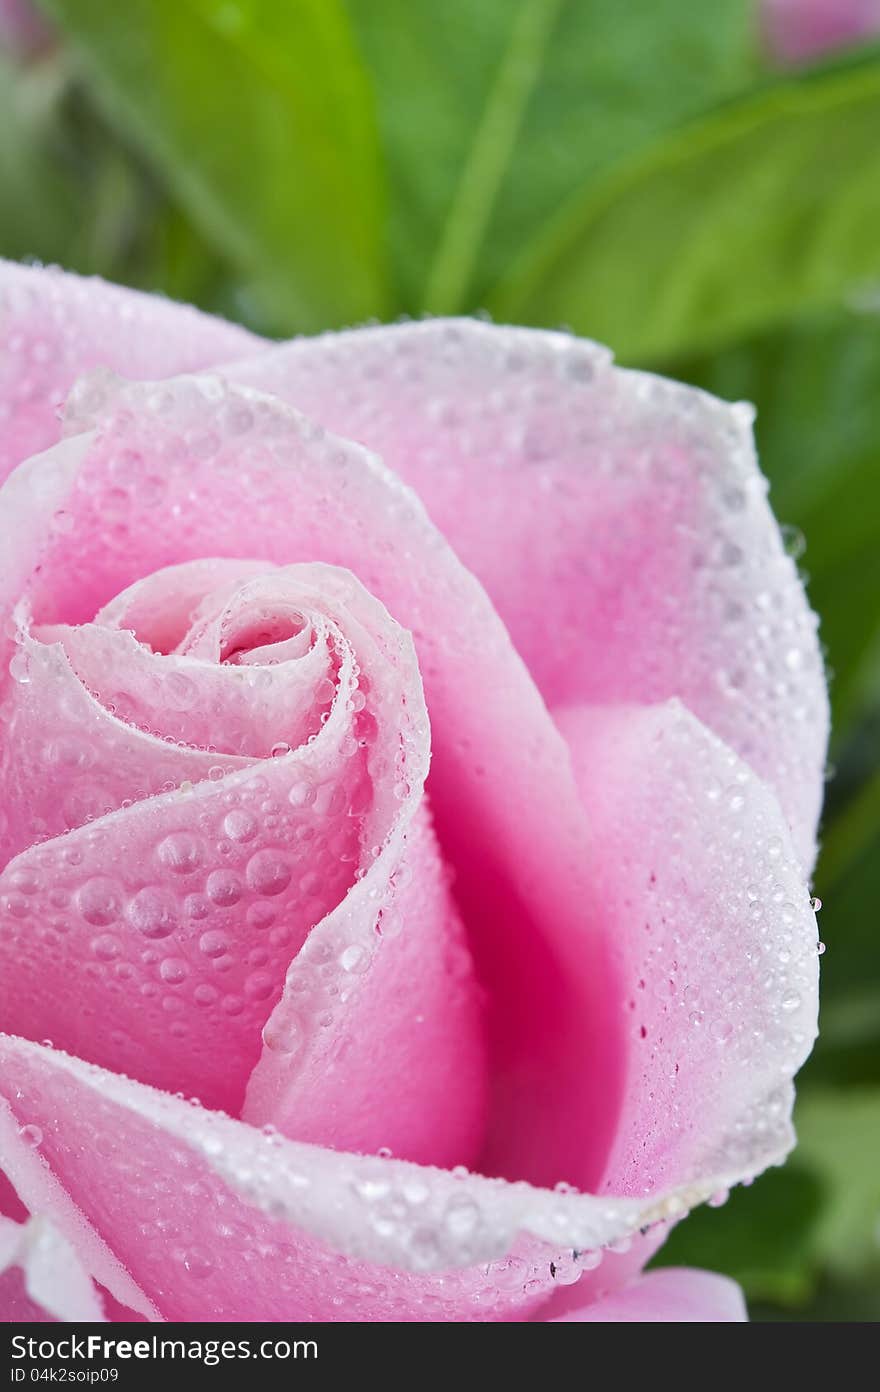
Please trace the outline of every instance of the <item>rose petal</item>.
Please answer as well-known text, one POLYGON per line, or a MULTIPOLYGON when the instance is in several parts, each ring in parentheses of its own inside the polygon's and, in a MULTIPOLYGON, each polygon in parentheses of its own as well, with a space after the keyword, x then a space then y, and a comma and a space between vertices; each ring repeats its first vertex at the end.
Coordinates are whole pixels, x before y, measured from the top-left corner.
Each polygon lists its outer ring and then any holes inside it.
POLYGON ((616 1193, 645 1193, 675 1186, 727 1168, 747 1177, 782 1159, 794 1142, 791 1127, 792 1077, 810 1050, 817 1031, 818 967, 816 922, 796 854, 775 796, 741 761, 676 701, 655 708, 569 709, 558 713, 591 821, 590 865, 593 902, 617 958, 618 1012, 627 1018, 624 1098, 602 1187, 616 1193))
POLYGON ((105 1317, 95 1289, 69 1242, 44 1217, 32 1217, 22 1224, 0 1217, 0 1322, 42 1321, 46 1320, 104 1322, 105 1317))
POLYGON ((487 1111, 483 1014, 470 956, 431 826, 422 810, 404 844, 389 844, 369 872, 316 928, 289 970, 282 998, 263 1030, 264 1050, 248 1086, 243 1118, 257 1125, 269 1124, 297 1139, 332 1145, 335 1149, 375 1152, 380 1148, 411 1159, 444 1166, 477 1160, 484 1135, 487 1111))
POLYGON ((533 1318, 541 1322, 550 1322, 603 1298, 638 1279, 646 1265, 662 1246, 668 1236, 670 1222, 660 1222, 615 1242, 611 1248, 590 1255, 579 1278, 572 1283, 558 1282, 552 1294, 533 1318), (594 1265, 596 1255, 601 1255, 601 1261, 594 1265))
POLYGON ((262 342, 241 328, 164 299, 51 268, 24 266, 0 260, 0 397, 5 415, 0 440, 0 483, 15 465, 59 439, 58 408, 75 379, 85 371, 101 366, 123 371, 135 378, 148 378, 206 367, 234 356, 256 351, 262 342))
MULTIPOLYGON (((620 1027, 607 1014, 606 948, 595 924, 584 920, 590 891, 584 868, 587 830, 566 747, 486 595, 433 528, 418 500, 374 458, 358 447, 326 435, 281 402, 207 378, 181 379, 158 387, 105 383, 99 400, 88 383, 74 394, 73 417, 88 403, 99 428, 87 432, 79 485, 67 500, 79 542, 62 530, 34 554, 34 573, 22 583, 38 623, 80 623, 132 582, 158 568, 210 556, 255 555, 281 565, 306 557, 348 567, 414 633, 432 721, 431 797, 444 857, 455 872, 456 899, 473 934, 479 974, 492 988, 488 1021, 493 1079, 491 1123, 494 1156, 518 1155, 517 1175, 552 1183, 562 1176, 586 1188, 602 1171, 613 1131, 619 1084, 620 1027), (124 452, 164 464, 165 504, 156 518, 133 489, 113 531, 103 526, 103 498, 111 478, 110 463, 124 452)), ((15 491, 16 507, 28 512, 27 488, 15 491)))
MULTIPOLYGON (((4 1145, 5 1165, 25 1201, 33 1205, 35 1182, 51 1174, 166 1319, 239 1320, 307 1319, 414 1320, 515 1319, 531 1316, 557 1284, 575 1280, 580 1266, 571 1253, 589 1251, 591 1266, 602 1256, 599 1249, 706 1196, 699 1188, 646 1201, 557 1193, 390 1160, 334 1152, 270 1135, 32 1043, 0 1035, 0 1087, 20 1128, 37 1127, 43 1132, 37 1150, 20 1137, 4 1145)), ((83 1257, 90 1270, 122 1302, 132 1304, 130 1284, 123 1291, 83 1257)), ((41 1203, 63 1232, 71 1213, 60 1201, 57 1212, 41 1203)))
POLYGON ((742 1322, 748 1320, 741 1287, 728 1278, 714 1273, 684 1268, 669 1268, 651 1272, 618 1291, 568 1314, 558 1316, 554 1322, 742 1322))
POLYGON ((226 371, 230 376, 283 397, 329 428, 371 447, 419 493, 437 527, 486 588, 549 704, 651 702, 677 696, 775 787, 809 870, 822 792, 828 717, 824 675, 812 616, 793 562, 785 553, 754 455, 750 412, 671 381, 612 367, 605 349, 567 336, 463 321, 435 321, 297 340, 226 371))
POLYGON ((15 1190, 4 1174, 0 1173, 0 1215, 13 1219, 18 1223, 24 1222, 28 1216, 27 1210, 22 1203, 15 1190))
MULTIPOLYGON (((83 1215, 41 1154, 44 1132, 39 1124, 20 1121, 5 1099, 5 1089, 0 1085, 0 1154, 5 1178, 16 1194, 18 1203, 24 1208, 48 1221, 76 1254, 79 1262, 92 1278, 125 1306, 150 1319, 158 1318, 157 1311, 83 1215)), ((14 1084, 8 1083, 14 1091, 18 1091, 14 1084)))
POLYGON ((158 653, 171 653, 182 643, 191 628, 194 615, 207 595, 249 579, 260 577, 273 568, 268 562, 258 560, 248 561, 211 558, 163 568, 141 579, 116 596, 95 615, 94 622, 105 628, 128 630, 143 644, 158 653))
MULTIPOLYGON (((301 652, 277 652, 278 646, 257 649, 236 665, 197 655, 191 648, 169 654, 153 653, 130 633, 94 624, 39 626, 32 635, 41 643, 59 642, 77 678, 102 706, 125 723, 166 740, 184 742, 202 752, 266 759, 283 744, 293 749, 318 733, 334 692, 332 660, 336 635, 331 621, 320 609, 321 597, 304 589, 295 568, 255 578, 236 587, 235 600, 242 604, 256 591, 280 612, 287 603, 309 611, 301 652), (316 700, 317 688, 325 687, 327 694, 316 700)), ((150 775, 150 755, 143 770, 134 775, 114 770, 115 781, 120 790, 161 786, 150 775)), ((216 759, 180 761, 180 777, 203 778, 216 759)), ((37 711, 50 698, 31 672, 26 694, 37 711)), ((10 701, 10 723, 16 718, 10 701)), ((240 757, 228 766, 242 765, 240 757)))
MULTIPOLYGON (((3 754, 4 820, 0 830, 0 863, 5 865, 36 843, 86 825, 125 806, 130 801, 208 778, 213 768, 220 774, 247 767, 250 760, 204 749, 179 746, 122 719, 96 699, 75 670, 61 642, 43 643, 25 626, 21 626, 0 709, 5 734, 3 754)), ((110 674, 127 660, 132 663, 135 682, 138 675, 132 638, 108 630, 71 634, 70 648, 88 674, 88 655, 96 664, 104 657, 110 674)))
MULTIPOLYGON (((31 1038, 49 1035, 55 1042, 159 1085, 195 1093, 210 1105, 239 1110, 248 1076, 260 1053, 260 1032, 280 994, 286 971, 312 927, 340 902, 360 874, 365 875, 353 898, 363 909, 346 911, 311 947, 298 998, 301 1032, 332 1030, 337 1055, 342 1042, 335 1010, 359 995, 351 986, 340 1001, 338 976, 358 947, 369 968, 382 902, 400 868, 405 830, 418 807, 428 763, 428 730, 412 642, 352 577, 315 564, 279 572, 272 582, 299 594, 304 613, 311 602, 323 604, 347 645, 328 719, 316 737, 289 754, 139 802, 18 856, 1 876, 2 1020, 31 1038), (367 692, 358 711, 352 697, 367 692)), ((454 1005, 433 987, 412 996, 438 1015, 412 1037, 434 1089, 452 1072, 461 1076, 444 1104, 420 1118, 419 1155, 434 1135, 444 1157, 471 1135, 483 1078, 478 1013, 459 1008, 467 993, 462 984, 454 1005)), ((432 894, 429 881, 415 921, 438 952, 452 946, 459 933, 444 884, 432 894)), ((358 1088, 350 1093, 355 1116, 345 1115, 345 1066, 335 1065, 343 1095, 324 1116, 357 1144, 358 1088)), ((370 1124, 386 1128, 389 1145, 414 1134, 408 1112, 395 1121, 391 1093, 370 1124)), ((393 1033, 395 974, 385 972, 387 1001, 372 1010, 373 1022, 393 1033)), ((438 857, 433 841, 422 845, 422 861, 438 857)), ((380 1048, 380 1038, 366 1038, 361 1049, 380 1048)))
MULTIPOLYGON (((0 831, 0 864, 38 840, 72 829, 140 798, 246 766, 242 755, 267 757, 277 747, 295 747, 320 729, 321 709, 314 693, 328 671, 327 626, 319 595, 313 597, 321 630, 311 652, 260 673, 220 665, 219 654, 211 665, 186 655, 152 653, 129 632, 97 624, 44 625, 32 630, 19 605, 16 644, 0 705, 0 719, 7 731, 4 765, 6 820, 0 831), (35 788, 35 763, 41 775, 35 788)), ((245 597, 262 585, 269 602, 287 603, 298 585, 300 602, 308 601, 308 579, 300 570, 276 571, 272 580, 255 576, 253 563, 212 562, 207 575, 205 563, 170 568, 180 575, 184 595, 196 569, 203 578, 236 575, 240 582, 232 591, 245 597)), ((115 599, 109 607, 110 617, 144 585, 165 591, 175 578, 164 569, 115 599)))

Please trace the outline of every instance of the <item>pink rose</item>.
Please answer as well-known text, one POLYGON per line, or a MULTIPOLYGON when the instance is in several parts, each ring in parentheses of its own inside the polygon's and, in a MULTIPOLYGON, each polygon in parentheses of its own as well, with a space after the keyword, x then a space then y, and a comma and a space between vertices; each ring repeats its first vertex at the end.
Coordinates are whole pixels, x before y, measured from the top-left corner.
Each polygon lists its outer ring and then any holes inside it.
POLYGON ((560 334, 439 320, 270 345, 189 309, 70 275, 4 266, 3 464, 12 471, 0 494, 4 831, 0 888, 0 1157, 7 1180, 5 1299, 74 1319, 101 1296, 109 1314, 197 1320, 740 1320, 743 1300, 730 1281, 700 1272, 640 1273, 669 1226, 692 1206, 783 1159, 791 1146, 792 1079, 816 1036, 817 932, 807 887, 822 787, 828 706, 814 618, 771 515, 752 446, 749 412, 670 381, 613 367, 604 349, 560 334))
POLYGON ((797 63, 812 59, 834 50, 855 44, 880 33, 880 0, 763 0, 763 22, 768 44, 773 54, 783 62, 797 63))

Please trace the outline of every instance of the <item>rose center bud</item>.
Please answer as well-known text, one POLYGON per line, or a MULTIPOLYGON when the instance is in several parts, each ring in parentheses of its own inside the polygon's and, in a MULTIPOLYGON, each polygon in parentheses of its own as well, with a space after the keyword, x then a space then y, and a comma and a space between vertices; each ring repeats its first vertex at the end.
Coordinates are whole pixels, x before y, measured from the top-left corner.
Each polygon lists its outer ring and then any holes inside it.
POLYGON ((368 1017, 393 1036, 396 1010, 413 1008, 424 1023, 425 1048, 433 1049, 429 1014, 469 1002, 469 977, 451 993, 443 987, 442 961, 451 937, 464 950, 430 825, 423 817, 413 844, 421 868, 416 904, 404 914, 406 831, 418 807, 428 762, 428 723, 411 639, 348 572, 322 564, 273 568, 262 563, 209 560, 168 568, 137 582, 80 625, 31 621, 24 606, 18 610, 16 669, 2 713, 10 728, 10 821, 0 893, 0 951, 18 962, 16 991, 0 992, 4 1028, 34 1038, 49 1036, 61 1047, 158 1086, 197 1095, 207 1105, 240 1112, 249 1076, 264 1050, 277 1062, 263 1068, 253 1107, 290 1130, 335 1131, 340 1144, 370 1145, 369 1113, 359 1106, 356 1128, 340 1128, 338 1104, 326 1118, 289 1105, 291 1077, 299 1064, 329 1077, 323 1096, 356 1085, 337 1062, 315 1062, 333 1015, 384 980, 396 1003, 368 1017), (377 946, 409 917, 412 943, 426 961, 425 999, 407 985, 413 962, 372 970, 377 946), (34 756, 42 768, 34 791, 34 756))
POLYGON ((226 625, 220 653, 221 662, 237 665, 244 663, 274 663, 301 656, 312 644, 312 631, 304 616, 295 610, 288 615, 254 615, 230 631, 232 625, 226 625))

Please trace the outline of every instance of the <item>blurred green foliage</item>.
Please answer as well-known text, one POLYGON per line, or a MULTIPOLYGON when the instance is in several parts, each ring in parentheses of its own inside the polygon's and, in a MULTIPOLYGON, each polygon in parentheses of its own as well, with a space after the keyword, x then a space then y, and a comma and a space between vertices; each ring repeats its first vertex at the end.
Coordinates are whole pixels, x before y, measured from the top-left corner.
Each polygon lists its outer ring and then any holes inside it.
POLYGON ((725 1269, 743 1282, 758 1319, 878 1319, 880 1313, 880 775, 880 49, 865 48, 802 71, 776 72, 762 51, 750 0, 628 0, 284 0, 42 0, 57 38, 28 60, 0 55, 0 254, 40 258, 198 303, 269 333, 289 334, 403 314, 489 311, 511 321, 568 326, 611 344, 620 357, 756 403, 758 444, 777 513, 799 549, 827 648, 835 721, 823 850, 816 876, 826 954, 821 1039, 799 1082, 797 1157, 677 1228, 660 1259, 725 1269))

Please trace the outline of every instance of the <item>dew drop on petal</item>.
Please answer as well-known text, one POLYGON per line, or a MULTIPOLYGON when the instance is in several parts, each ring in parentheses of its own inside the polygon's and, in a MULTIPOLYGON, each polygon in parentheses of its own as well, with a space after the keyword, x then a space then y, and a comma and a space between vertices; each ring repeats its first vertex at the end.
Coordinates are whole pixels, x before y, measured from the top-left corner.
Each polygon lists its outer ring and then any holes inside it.
POLYGON ((27 654, 19 650, 14 654, 9 663, 8 669, 10 674, 17 683, 25 684, 31 681, 29 660, 27 654))
POLYGON ((182 1264, 187 1273, 195 1279, 201 1280, 210 1276, 214 1269, 214 1264, 208 1256, 198 1249, 194 1248, 184 1252, 181 1257, 182 1264))
POLYGON ((368 969, 370 962, 370 955, 367 949, 359 944, 351 944, 343 950, 339 957, 340 966, 347 972, 354 974, 362 974, 368 969))
POLYGON ((131 898, 126 910, 126 916, 131 925, 145 937, 152 940, 165 938, 171 935, 177 926, 177 911, 174 896, 159 886, 146 886, 131 898))
POLYGON ((227 907, 236 904, 242 896, 242 886, 239 877, 233 870, 213 870, 208 877, 205 888, 208 898, 218 906, 227 907))
POLYGON ((286 889, 291 879, 291 871, 285 859, 276 852, 269 850, 260 850, 253 855, 247 865, 246 874, 248 884, 255 893, 267 896, 278 895, 286 889))
POLYGON ((163 867, 176 874, 187 875, 196 870, 201 862, 201 850, 197 839, 185 832, 170 833, 158 845, 156 854, 163 867))
POLYGON ((302 1025, 298 1017, 288 1013, 283 1019, 270 1017, 262 1031, 262 1039, 267 1049, 281 1055, 293 1054, 300 1048, 303 1041, 302 1025))
POLYGON ((122 897, 120 888, 116 881, 104 876, 95 876, 84 883, 78 890, 75 897, 76 906, 84 919, 95 926, 105 926, 113 922, 118 918, 122 905, 122 897))
POLYGON ((119 940, 111 934, 103 934, 92 939, 90 947, 93 953, 100 961, 112 961, 121 954, 121 946, 119 940))
POLYGON ((221 930, 211 929, 200 936, 199 943, 200 951, 210 959, 219 958, 227 953, 230 943, 228 935, 221 930))
POLYGON ((188 971, 186 964, 181 958, 165 958, 160 964, 159 973, 163 980, 170 984, 178 984, 186 978, 188 971))
POLYGON ((226 836, 233 842, 240 843, 249 841, 256 835, 258 828, 256 820, 252 814, 242 809, 234 809, 225 816, 223 823, 223 829, 226 836))

